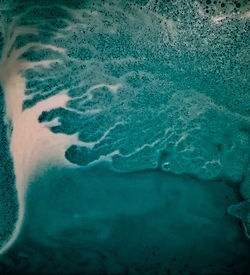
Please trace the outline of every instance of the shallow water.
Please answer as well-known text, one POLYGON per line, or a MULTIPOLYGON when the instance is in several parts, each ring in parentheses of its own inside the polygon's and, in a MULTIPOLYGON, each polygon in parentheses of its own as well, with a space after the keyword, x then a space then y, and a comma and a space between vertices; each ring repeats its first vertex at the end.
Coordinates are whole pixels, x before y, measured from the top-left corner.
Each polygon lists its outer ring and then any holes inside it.
POLYGON ((249 269, 250 176, 249 161, 250 136, 249 99, 249 8, 248 2, 198 1, 73 1, 21 1, 17 3, 5 1, 0 5, 2 30, 1 83, 1 168, 1 173, 0 238, 1 250, 0 267, 4 273, 67 274, 77 273, 94 274, 247 274, 249 269))

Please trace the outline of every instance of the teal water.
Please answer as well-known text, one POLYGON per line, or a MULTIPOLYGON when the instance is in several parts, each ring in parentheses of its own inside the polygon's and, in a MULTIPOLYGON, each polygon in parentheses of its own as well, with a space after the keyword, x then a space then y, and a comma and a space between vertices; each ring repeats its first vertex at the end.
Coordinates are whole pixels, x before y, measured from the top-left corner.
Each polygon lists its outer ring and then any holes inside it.
POLYGON ((249 274, 250 175, 249 170, 250 127, 249 109, 249 5, 246 1, 71 1, 4 1, 0 4, 2 35, 1 84, 1 125, 0 242, 3 248, 0 257, 0 272, 10 274, 249 274))
POLYGON ((157 272, 161 274, 232 274, 236 272, 240 274, 246 274, 249 267, 249 245, 238 222, 228 215, 226 211, 226 206, 237 202, 238 198, 231 188, 221 182, 210 182, 209 184, 185 177, 180 178, 154 171, 129 174, 114 174, 101 167, 84 171, 80 170, 52 169, 31 186, 27 207, 26 220, 18 241, 3 257, 4 270, 11 272, 13 268, 16 272, 50 274, 153 274, 157 272))

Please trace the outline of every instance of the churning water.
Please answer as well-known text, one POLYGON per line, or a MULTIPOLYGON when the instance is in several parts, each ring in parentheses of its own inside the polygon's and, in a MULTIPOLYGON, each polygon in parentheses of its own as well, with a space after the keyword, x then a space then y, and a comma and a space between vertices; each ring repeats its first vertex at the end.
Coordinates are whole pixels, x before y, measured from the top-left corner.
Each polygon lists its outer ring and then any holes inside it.
POLYGON ((250 203, 250 104, 249 81, 249 28, 250 6, 248 1, 130 0, 111 0, 45 1, 31 0, 9 1, 0 2, 1 44, 1 58, 0 69, 1 93, 0 126, 1 130, 0 159, 0 269, 3 273, 70 274, 245 274, 249 273, 250 203))

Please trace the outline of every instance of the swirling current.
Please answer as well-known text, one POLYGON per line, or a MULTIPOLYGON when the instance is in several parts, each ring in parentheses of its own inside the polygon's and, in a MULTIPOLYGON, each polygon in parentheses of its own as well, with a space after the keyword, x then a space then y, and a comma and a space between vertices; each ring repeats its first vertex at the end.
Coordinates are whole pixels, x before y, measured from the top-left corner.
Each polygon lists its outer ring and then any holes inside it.
POLYGON ((250 202, 250 153, 249 30, 250 6, 247 0, 198 1, 180 0, 77 0, 73 1, 59 0, 2 0, 0 4, 0 185, 0 273, 5 274, 249 274, 250 202))

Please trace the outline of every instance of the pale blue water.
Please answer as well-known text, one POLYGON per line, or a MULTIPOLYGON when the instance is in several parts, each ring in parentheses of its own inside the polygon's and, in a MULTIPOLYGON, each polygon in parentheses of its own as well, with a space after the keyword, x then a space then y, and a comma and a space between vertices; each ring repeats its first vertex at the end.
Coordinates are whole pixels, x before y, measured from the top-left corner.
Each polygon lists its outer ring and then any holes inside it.
MULTIPOLYGON (((28 182, 24 219, 14 243, 0 257, 0 272, 10 274, 206 274, 248 274, 250 269, 249 262, 250 183, 249 164, 250 133, 249 68, 249 4, 244 1, 18 1, 3 1, 0 5, 1 15, 3 60, 1 64, 1 76, 3 87, 1 91, 0 244, 5 245, 12 235, 18 215, 18 204, 14 187, 16 173, 12 161, 18 153, 18 149, 9 154, 13 128, 18 122, 4 114, 8 101, 6 79, 14 82, 10 72, 6 73, 8 61, 20 50, 26 50, 15 58, 24 64, 51 60, 50 67, 39 62, 37 66, 18 70, 25 81, 25 94, 21 103, 23 115, 28 110, 35 110, 39 104, 65 91, 69 97, 67 105, 40 111, 36 122, 48 128, 58 146, 54 151, 42 156, 41 167, 36 167, 35 173, 28 182), (62 166, 49 155, 60 150, 61 136, 70 138, 76 135, 78 142, 72 142, 64 148, 63 161, 76 166, 62 166)), ((25 144, 24 152, 33 151, 31 142, 25 144)), ((26 132, 35 127, 24 123, 22 131, 26 132)), ((36 135, 37 145, 43 147, 38 131, 36 135)), ((35 164, 36 158, 35 151, 29 157, 35 164)), ((21 165, 26 169, 25 157, 21 165)))

